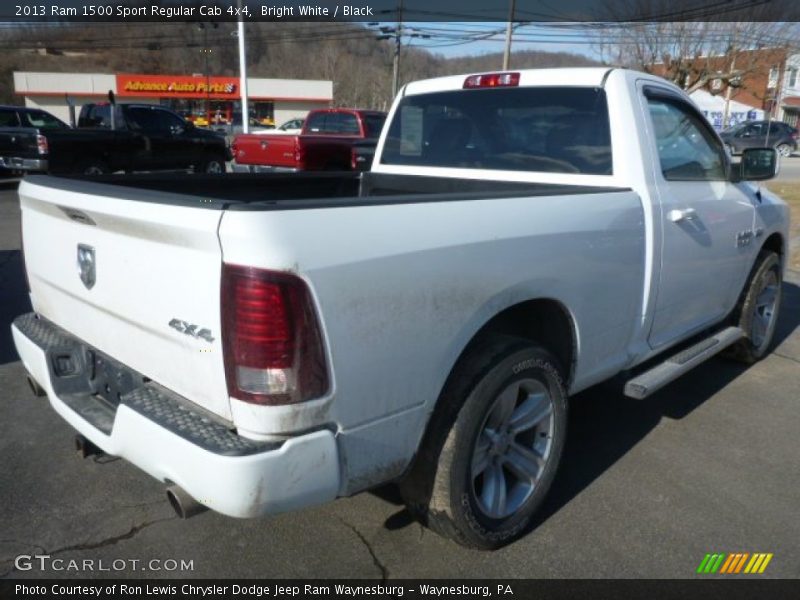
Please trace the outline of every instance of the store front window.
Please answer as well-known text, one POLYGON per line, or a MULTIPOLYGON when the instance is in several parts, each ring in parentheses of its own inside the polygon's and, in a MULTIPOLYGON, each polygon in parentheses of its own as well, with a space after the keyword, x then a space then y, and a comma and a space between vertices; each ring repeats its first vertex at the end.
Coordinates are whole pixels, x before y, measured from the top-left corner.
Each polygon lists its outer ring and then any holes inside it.
POLYGON ((238 102, 214 100, 208 101, 204 99, 162 99, 161 104, 180 114, 182 117, 200 127, 213 126, 223 126, 232 124, 238 102))

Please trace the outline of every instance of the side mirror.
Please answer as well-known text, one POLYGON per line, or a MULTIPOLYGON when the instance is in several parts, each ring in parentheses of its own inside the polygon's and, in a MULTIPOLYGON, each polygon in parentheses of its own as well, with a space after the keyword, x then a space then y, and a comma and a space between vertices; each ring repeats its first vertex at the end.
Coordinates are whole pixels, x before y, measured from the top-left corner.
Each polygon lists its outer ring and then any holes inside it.
POLYGON ((777 152, 771 148, 751 148, 743 150, 741 162, 733 166, 734 171, 738 171, 738 180, 745 181, 760 181, 770 179, 776 176, 778 172, 778 165, 777 152))

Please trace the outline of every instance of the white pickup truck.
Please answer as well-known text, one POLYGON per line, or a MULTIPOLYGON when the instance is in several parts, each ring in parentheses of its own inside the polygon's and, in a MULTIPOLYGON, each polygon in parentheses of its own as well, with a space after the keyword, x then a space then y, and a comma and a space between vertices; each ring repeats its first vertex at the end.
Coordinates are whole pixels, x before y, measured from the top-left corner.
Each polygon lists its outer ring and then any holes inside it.
POLYGON ((610 378, 623 375, 627 396, 645 397, 721 350, 750 363, 769 351, 777 317, 787 248, 788 210, 782 201, 752 182, 776 175, 775 151, 751 148, 733 165, 720 140, 684 93, 659 78, 628 70, 593 68, 490 73, 418 81, 404 87, 394 103, 369 173, 101 177, 78 179, 32 176, 19 185, 25 257, 33 310, 13 322, 13 336, 33 389, 78 431, 78 448, 122 456, 168 486, 168 498, 184 518, 206 507, 237 518, 296 510, 397 480, 411 511, 435 530, 469 546, 494 549, 524 533, 553 480, 565 441, 568 396, 610 378))

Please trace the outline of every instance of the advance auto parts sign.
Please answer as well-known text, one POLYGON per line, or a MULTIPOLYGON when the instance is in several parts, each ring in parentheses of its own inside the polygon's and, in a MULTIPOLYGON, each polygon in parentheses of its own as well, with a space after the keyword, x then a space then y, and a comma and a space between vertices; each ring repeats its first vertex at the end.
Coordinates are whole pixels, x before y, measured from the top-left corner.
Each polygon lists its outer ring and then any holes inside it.
POLYGON ((238 78, 194 76, 146 75, 117 74, 116 79, 118 96, 204 98, 208 97, 220 99, 227 99, 238 98, 238 78))

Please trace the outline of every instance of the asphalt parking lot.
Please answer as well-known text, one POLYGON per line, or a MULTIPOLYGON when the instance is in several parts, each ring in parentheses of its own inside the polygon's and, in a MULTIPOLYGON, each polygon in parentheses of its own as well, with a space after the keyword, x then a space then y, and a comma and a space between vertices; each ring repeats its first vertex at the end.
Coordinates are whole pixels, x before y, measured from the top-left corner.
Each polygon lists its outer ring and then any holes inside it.
POLYGON ((717 358, 645 401, 633 401, 607 388, 595 388, 572 399, 569 440, 562 469, 535 529, 519 541, 495 553, 468 551, 427 531, 408 519, 391 486, 311 510, 267 519, 240 521, 207 512, 185 522, 177 519, 166 501, 163 486, 127 463, 112 458, 79 460, 72 448, 73 431, 42 400, 30 394, 8 328, 13 316, 29 310, 20 256, 19 215, 14 184, 4 184, 0 196, 0 577, 102 576, 283 578, 306 577, 401 578, 405 577, 578 578, 690 578, 707 552, 769 552, 775 555, 763 577, 800 578, 800 449, 800 273, 789 273, 774 353, 750 369, 717 358), (119 572, 15 570, 15 556, 36 554, 69 560, 142 561, 119 572), (192 571, 140 570, 150 559, 192 561, 192 571))

